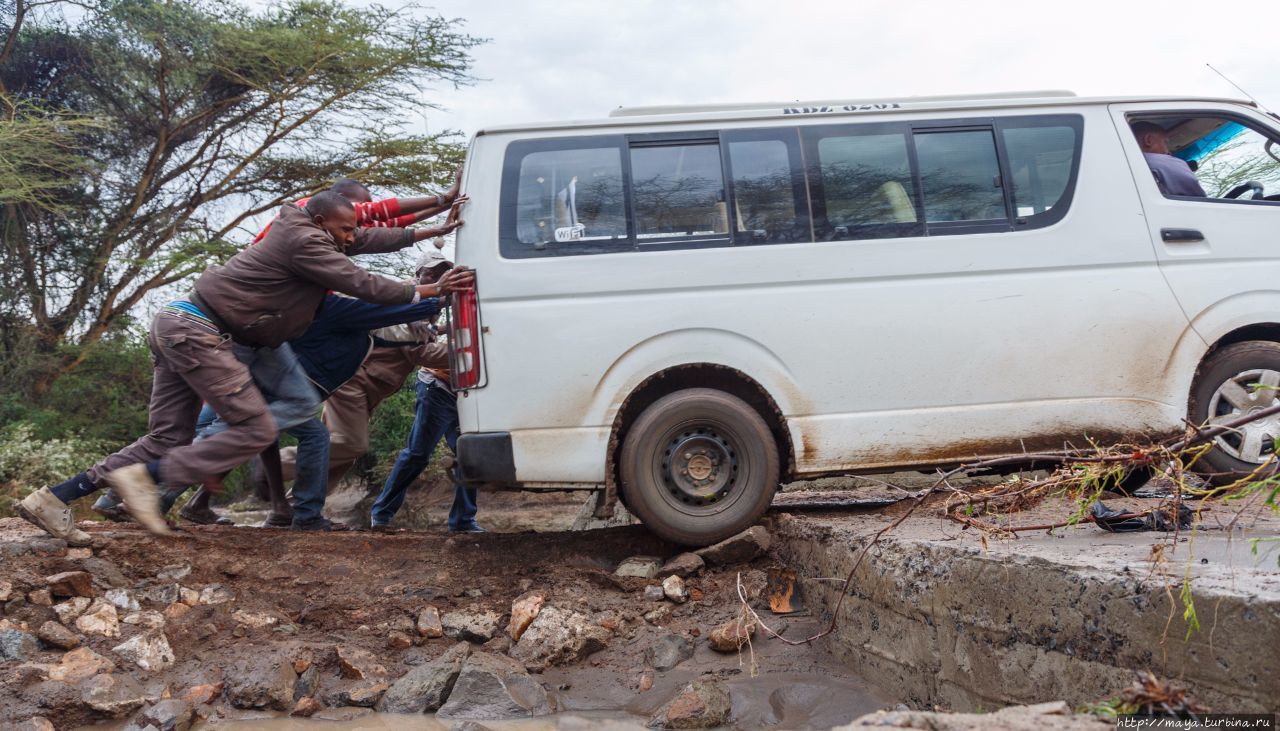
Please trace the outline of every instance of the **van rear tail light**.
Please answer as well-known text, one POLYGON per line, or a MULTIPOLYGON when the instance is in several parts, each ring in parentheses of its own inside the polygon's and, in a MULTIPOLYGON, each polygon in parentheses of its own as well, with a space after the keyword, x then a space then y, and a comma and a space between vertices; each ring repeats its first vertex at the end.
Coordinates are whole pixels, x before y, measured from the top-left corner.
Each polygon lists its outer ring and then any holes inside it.
POLYGON ((451 313, 449 321, 449 356, 452 388, 456 391, 472 389, 481 385, 482 378, 480 356, 480 322, 478 301, 476 289, 456 293, 452 294, 451 313))

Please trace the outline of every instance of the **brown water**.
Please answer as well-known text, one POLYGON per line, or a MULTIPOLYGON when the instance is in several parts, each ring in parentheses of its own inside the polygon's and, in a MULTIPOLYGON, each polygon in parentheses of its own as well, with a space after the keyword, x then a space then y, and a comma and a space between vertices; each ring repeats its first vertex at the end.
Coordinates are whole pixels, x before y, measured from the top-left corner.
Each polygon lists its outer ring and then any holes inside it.
MULTIPOLYGON (((848 723, 862 715, 893 706, 893 702, 861 681, 817 673, 768 673, 752 678, 745 674, 725 680, 732 700, 731 728, 824 729, 848 723)), ((558 699, 565 712, 546 717, 507 721, 478 721, 494 731, 586 731, 590 729, 625 731, 645 729, 648 716, 672 696, 686 680, 663 678, 651 691, 638 695, 628 691, 631 700, 620 708, 601 708, 612 700, 609 693, 561 694, 558 699)), ((337 731, 447 731, 456 720, 438 719, 432 715, 367 714, 339 721, 342 714, 361 713, 363 709, 327 709, 313 719, 279 718, 211 719, 197 729, 284 731, 315 731, 322 728, 337 731)))

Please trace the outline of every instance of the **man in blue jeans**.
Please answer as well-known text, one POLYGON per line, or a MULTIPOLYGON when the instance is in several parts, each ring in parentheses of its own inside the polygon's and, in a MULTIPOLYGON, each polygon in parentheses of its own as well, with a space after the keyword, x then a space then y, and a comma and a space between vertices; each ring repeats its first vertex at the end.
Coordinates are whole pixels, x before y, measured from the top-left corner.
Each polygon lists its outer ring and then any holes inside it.
MULTIPOLYGON (((316 405, 305 418, 295 418, 292 426, 282 429, 298 439, 298 455, 294 478, 293 506, 273 504, 273 514, 280 514, 286 522, 268 524, 302 530, 332 530, 346 527, 326 520, 321 513, 327 496, 329 433, 320 416, 319 404, 353 376, 370 352, 376 347, 408 347, 407 343, 385 341, 371 333, 375 329, 428 319, 438 314, 443 298, 427 298, 416 304, 381 306, 333 294, 326 296, 307 332, 286 344, 291 361, 303 374, 303 385, 316 405)), ((280 391, 272 378, 277 365, 260 357, 250 367, 255 381, 261 379, 263 392, 270 405, 280 391)), ((207 404, 200 415, 197 427, 198 438, 207 438, 224 430, 226 425, 207 404)), ((203 490, 187 504, 198 503, 197 513, 209 513, 213 519, 200 519, 193 522, 210 523, 216 520, 208 506, 208 492, 203 490)), ((168 489, 161 497, 161 514, 167 512, 188 487, 168 489)), ((117 509, 118 499, 108 493, 94 508, 110 518, 117 509)), ((192 520, 184 508, 181 516, 192 520)))
MULTIPOLYGON (((443 437, 449 449, 456 454, 456 443, 460 431, 456 395, 451 389, 448 371, 424 368, 419 370, 416 386, 416 412, 407 447, 401 451, 381 492, 371 509, 371 528, 375 531, 387 531, 392 519, 403 503, 407 489, 421 474, 429 464, 437 445, 443 437)), ((448 520, 449 532, 486 532, 474 521, 477 510, 475 489, 457 483, 456 465, 449 470, 454 480, 454 498, 448 520)), ((432 269, 424 273, 423 281, 434 281, 453 265, 441 258, 432 269)))

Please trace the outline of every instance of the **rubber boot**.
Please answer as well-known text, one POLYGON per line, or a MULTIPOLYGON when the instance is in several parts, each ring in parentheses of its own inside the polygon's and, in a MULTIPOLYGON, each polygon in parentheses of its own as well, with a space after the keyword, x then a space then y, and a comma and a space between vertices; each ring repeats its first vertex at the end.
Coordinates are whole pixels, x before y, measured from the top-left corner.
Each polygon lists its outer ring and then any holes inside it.
POLYGON ((91 545, 92 539, 87 533, 75 527, 71 509, 54 495, 49 488, 45 487, 29 495, 18 504, 18 511, 21 517, 43 529, 55 537, 65 540, 69 546, 83 547, 91 545))

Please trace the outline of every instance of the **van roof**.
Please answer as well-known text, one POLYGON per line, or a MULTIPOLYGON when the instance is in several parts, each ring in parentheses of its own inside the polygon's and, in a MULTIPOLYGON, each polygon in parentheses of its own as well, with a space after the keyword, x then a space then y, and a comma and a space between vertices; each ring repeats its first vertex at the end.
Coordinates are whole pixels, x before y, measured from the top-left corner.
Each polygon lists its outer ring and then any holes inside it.
POLYGON ((620 107, 610 112, 608 118, 543 122, 494 126, 481 129, 476 135, 631 125, 639 123, 654 124, 675 124, 714 121, 759 120, 780 118, 785 116, 810 117, 862 116, 907 111, 933 111, 999 109, 1036 106, 1074 106, 1119 103, 1188 102, 1232 103, 1256 106, 1253 102, 1234 98, 1189 96, 1139 96, 1079 97, 1069 90, 1037 90, 958 95, 919 96, 784 102, 726 103, 721 104, 620 107))

